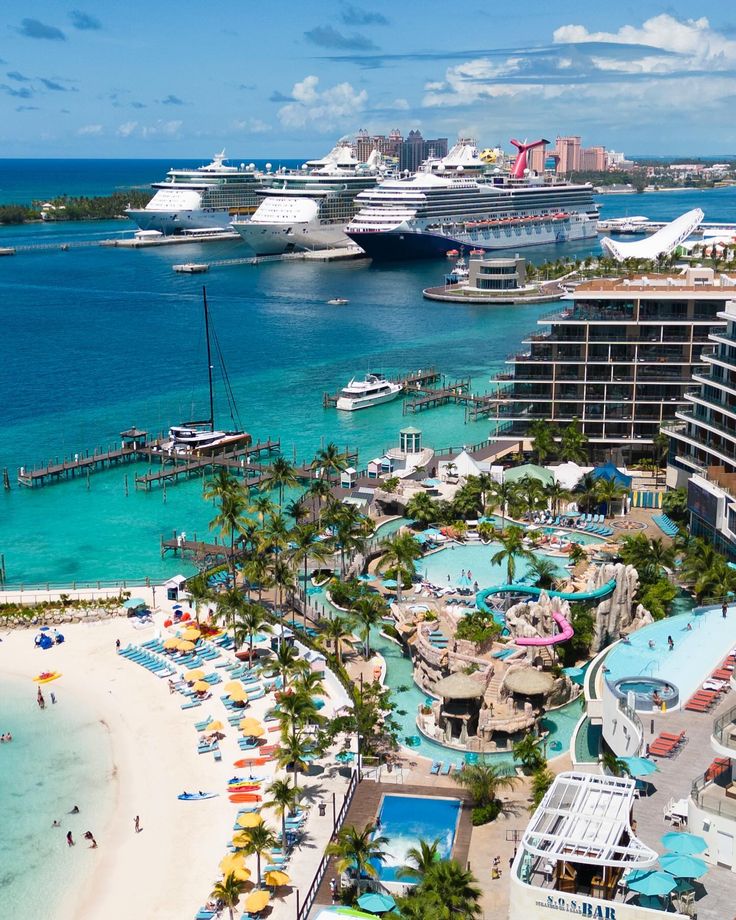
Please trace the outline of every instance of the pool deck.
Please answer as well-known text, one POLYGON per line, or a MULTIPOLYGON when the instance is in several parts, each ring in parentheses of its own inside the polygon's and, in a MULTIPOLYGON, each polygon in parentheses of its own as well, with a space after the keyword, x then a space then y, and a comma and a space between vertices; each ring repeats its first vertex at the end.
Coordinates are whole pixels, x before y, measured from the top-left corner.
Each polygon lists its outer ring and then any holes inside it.
MULTIPOLYGON (((443 798, 451 797, 461 799, 463 803, 456 832, 452 855, 463 867, 467 864, 469 854, 471 835, 473 831, 471 820, 471 798, 468 792, 450 781, 447 785, 415 785, 393 782, 389 783, 377 782, 364 779, 358 786, 344 822, 344 826, 354 825, 358 830, 375 821, 382 797, 386 794, 443 798)), ((320 909, 331 904, 330 880, 338 876, 334 863, 335 859, 331 857, 321 884, 310 916, 316 916, 320 909)), ((432 781, 446 778, 427 777, 432 781)))

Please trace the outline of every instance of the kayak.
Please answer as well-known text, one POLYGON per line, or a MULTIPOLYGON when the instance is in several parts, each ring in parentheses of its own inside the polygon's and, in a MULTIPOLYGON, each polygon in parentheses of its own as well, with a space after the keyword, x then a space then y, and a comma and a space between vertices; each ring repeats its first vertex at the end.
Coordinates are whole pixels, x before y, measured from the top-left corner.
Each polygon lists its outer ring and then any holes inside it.
POLYGON ((235 762, 234 765, 237 768, 244 768, 264 765, 269 762, 269 758, 263 757, 261 758, 242 759, 235 762))
POLYGON ((183 801, 193 801, 209 799, 216 797, 217 793, 206 792, 190 793, 185 792, 178 795, 177 798, 183 801))
POLYGON ((246 784, 240 784, 233 786, 228 786, 228 792, 232 793, 243 792, 260 792, 261 788, 261 784, 257 783, 255 784, 250 783, 246 784))
POLYGON ((48 683, 57 679, 63 676, 58 672, 43 672, 36 676, 33 680, 38 683, 48 683))
POLYGON ((259 802, 263 799, 259 794, 245 793, 234 793, 229 795, 229 800, 234 803, 259 802))

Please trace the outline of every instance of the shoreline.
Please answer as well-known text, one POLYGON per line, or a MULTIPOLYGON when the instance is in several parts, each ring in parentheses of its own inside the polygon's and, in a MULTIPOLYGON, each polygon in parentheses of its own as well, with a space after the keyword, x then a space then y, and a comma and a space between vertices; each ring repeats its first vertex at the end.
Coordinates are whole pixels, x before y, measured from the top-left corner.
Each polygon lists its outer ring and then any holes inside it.
MULTIPOLYGON (((60 670, 63 677, 53 685, 61 704, 78 698, 88 701, 97 721, 104 725, 111 750, 111 770, 105 781, 113 785, 104 826, 92 828, 100 847, 89 855, 79 841, 74 855, 94 857, 77 888, 69 887, 54 908, 54 920, 99 920, 136 915, 149 918, 193 915, 208 893, 208 877, 214 878, 232 816, 226 795, 194 805, 177 801, 177 793, 191 787, 221 792, 228 767, 197 755, 193 719, 179 709, 179 698, 168 693, 165 682, 115 654, 115 640, 140 642, 154 631, 135 631, 127 620, 64 626, 65 644, 43 653, 32 647, 33 630, 15 630, 5 635, 0 650, 3 658, 13 657, 3 670, 10 681, 27 683, 42 667, 60 670), (136 835, 132 826, 136 814, 141 816, 142 833, 136 835)), ((74 793, 84 815, 84 789, 74 793)))

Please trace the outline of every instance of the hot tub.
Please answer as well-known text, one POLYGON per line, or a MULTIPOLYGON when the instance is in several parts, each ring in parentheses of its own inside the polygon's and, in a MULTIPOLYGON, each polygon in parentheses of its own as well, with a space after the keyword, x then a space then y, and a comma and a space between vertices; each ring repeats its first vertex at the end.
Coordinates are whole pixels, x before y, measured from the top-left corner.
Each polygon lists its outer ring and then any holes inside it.
POLYGON ((679 698, 678 688, 672 683, 656 678, 644 676, 632 676, 621 678, 610 684, 612 690, 617 697, 628 701, 632 693, 634 697, 634 709, 639 712, 647 712, 662 708, 663 703, 668 709, 677 705, 679 698), (655 695, 659 699, 655 702, 655 695))

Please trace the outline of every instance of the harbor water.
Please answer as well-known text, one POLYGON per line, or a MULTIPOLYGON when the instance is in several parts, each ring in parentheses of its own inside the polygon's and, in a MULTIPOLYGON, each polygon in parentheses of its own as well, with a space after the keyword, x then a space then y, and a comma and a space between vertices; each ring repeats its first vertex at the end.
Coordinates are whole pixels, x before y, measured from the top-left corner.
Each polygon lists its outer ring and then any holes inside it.
MULTIPOLYGON (((249 253, 241 242, 221 242, 139 250, 93 247, 61 249, 61 243, 110 238, 132 228, 127 221, 0 226, 0 247, 52 242, 53 248, 23 252, 0 260, 3 333, 0 392, 3 415, 0 468, 8 468, 13 489, 0 493, 0 547, 10 584, 163 577, 182 569, 181 561, 161 557, 158 543, 175 529, 203 537, 212 513, 202 499, 202 478, 147 492, 135 492, 134 476, 148 470, 145 464, 126 466, 29 491, 15 486, 17 468, 119 443, 119 433, 133 424, 155 433, 187 419, 206 415, 207 392, 201 297, 201 278, 173 273, 173 263, 243 257, 249 253)), ((398 440, 398 430, 408 422, 422 428, 425 444, 437 447, 470 445, 487 439, 490 421, 466 422, 464 408, 450 405, 405 418, 400 399, 362 412, 347 413, 322 408, 322 394, 369 370, 393 373, 434 365, 449 378, 471 375, 475 393, 490 390, 492 376, 553 305, 486 306, 430 302, 422 299, 422 289, 441 280, 448 267, 445 260, 377 265, 364 260, 332 263, 293 261, 215 268, 205 277, 213 322, 245 429, 255 438, 280 437, 284 454, 304 462, 328 441, 359 449, 361 466, 398 440), (326 303, 332 298, 347 298, 342 307, 326 303)), ((699 204, 710 221, 734 219, 735 190, 719 190, 601 197, 603 217, 639 214, 665 219, 699 204)), ((534 261, 598 251, 596 242, 576 247, 550 247, 523 252, 534 261)), ((222 386, 217 385, 218 424, 232 425, 222 386)), ((140 173, 138 166, 121 172, 121 185, 140 173)), ((0 189, 9 187, 0 167, 0 189)))

